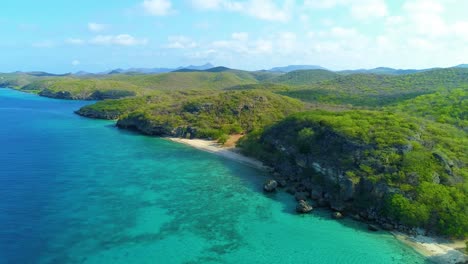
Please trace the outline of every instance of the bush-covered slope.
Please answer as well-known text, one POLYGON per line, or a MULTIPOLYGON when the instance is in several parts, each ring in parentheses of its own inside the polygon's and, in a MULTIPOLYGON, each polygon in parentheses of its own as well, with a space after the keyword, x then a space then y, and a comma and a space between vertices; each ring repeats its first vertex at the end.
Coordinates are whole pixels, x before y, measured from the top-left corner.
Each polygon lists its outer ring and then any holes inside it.
POLYGON ((158 74, 138 74, 130 75, 124 74, 71 77, 67 76, 45 77, 41 78, 25 74, 17 73, 7 75, 3 73, 0 77, 0 85, 5 86, 13 87, 24 91, 37 93, 43 96, 64 99, 101 100, 106 99, 113 99, 131 96, 151 94, 153 90, 160 91, 182 90, 195 89, 219 90, 234 86, 241 85, 254 84, 258 83, 258 79, 267 78, 271 75, 261 73, 238 71, 233 70, 225 72, 177 72, 158 74))
POLYGON ((183 91, 163 93, 157 95, 99 102, 93 105, 82 108, 77 113, 85 116, 114 119, 120 117, 117 124, 119 127, 136 129, 146 134, 161 136, 174 136, 195 138, 212 138, 217 139, 224 135, 247 132, 270 125, 292 113, 304 110, 303 105, 300 101, 264 91, 250 90, 252 91, 183 91))
POLYGON ((0 73, 0 87, 20 88, 36 80, 40 79, 40 77, 35 76, 24 73, 23 73, 17 72, 19 73, 0 73))
POLYGON ((435 92, 440 89, 450 89, 464 87, 468 82, 468 69, 439 69, 430 71, 411 74, 394 76, 390 75, 362 74, 357 74, 342 76, 329 80, 299 88, 281 94, 311 102, 325 102, 339 104, 352 104, 358 106, 382 106, 396 103, 422 95, 435 92))
POLYGON ((137 95, 139 93, 143 91, 137 87, 129 83, 99 79, 83 79, 71 78, 65 77, 67 78, 59 78, 47 79, 35 81, 21 88, 24 91, 33 91, 38 93, 39 95, 49 97, 61 99, 84 100, 94 100, 113 99, 137 95))
POLYGON ((322 81, 331 80, 339 76, 339 74, 326 70, 315 69, 317 70, 299 70, 290 72, 268 80, 268 82, 275 83, 293 85, 307 85, 317 83, 322 81))
POLYGON ((437 122, 451 124, 463 129, 468 132, 468 87, 463 89, 455 89, 451 91, 445 91, 417 97, 411 100, 405 101, 394 107, 389 108, 390 110, 399 111, 426 118, 437 122))
POLYGON ((453 127, 399 114, 387 112, 363 111, 349 111, 336 113, 317 111, 305 113, 295 114, 262 133, 249 135, 241 144, 243 151, 266 162, 291 179, 291 183, 308 185, 317 200, 328 203, 336 210, 358 213, 367 216, 379 215, 378 221, 396 227, 400 225, 424 227, 431 231, 452 236, 468 236, 468 170, 466 166, 468 162, 468 138, 464 132, 453 127))
POLYGON ((135 75, 131 76, 125 75, 116 75, 109 77, 109 79, 118 81, 127 82, 142 88, 157 90, 173 90, 196 89, 222 89, 236 85, 257 83, 258 81, 252 75, 247 72, 240 72, 175 72, 159 74, 145 75, 135 75))

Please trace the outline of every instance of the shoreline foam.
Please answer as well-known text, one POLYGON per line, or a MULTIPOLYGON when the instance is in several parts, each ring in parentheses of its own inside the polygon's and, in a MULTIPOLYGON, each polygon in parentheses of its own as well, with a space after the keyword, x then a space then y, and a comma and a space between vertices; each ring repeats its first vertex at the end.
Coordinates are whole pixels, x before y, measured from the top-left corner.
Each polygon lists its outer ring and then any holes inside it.
POLYGON ((270 168, 262 163, 262 162, 252 158, 247 157, 234 151, 234 148, 228 148, 224 147, 220 144, 215 141, 198 139, 169 138, 165 138, 171 141, 181 143, 195 148, 201 150, 215 154, 222 157, 236 161, 255 168, 263 170, 269 170, 270 168))
POLYGON ((398 240, 407 245, 412 247, 419 253, 427 257, 431 261, 435 263, 447 264, 468 263, 468 256, 457 249, 464 248, 464 241, 449 241, 445 239, 437 237, 431 237, 419 235, 417 236, 409 236, 405 234, 398 232, 391 232, 398 240))
MULTIPOLYGON (((462 241, 453 242, 447 241, 441 241, 443 239, 424 236, 418 236, 414 237, 398 232, 392 232, 396 239, 405 244, 411 247, 434 263, 447 264, 467 263, 468 259, 467 255, 456 249, 464 246, 462 241)), ((234 148, 227 148, 223 146, 215 141, 197 139, 167 138, 168 140, 180 143, 230 159, 262 170, 272 170, 261 162, 255 159, 247 157, 234 151, 234 148)))

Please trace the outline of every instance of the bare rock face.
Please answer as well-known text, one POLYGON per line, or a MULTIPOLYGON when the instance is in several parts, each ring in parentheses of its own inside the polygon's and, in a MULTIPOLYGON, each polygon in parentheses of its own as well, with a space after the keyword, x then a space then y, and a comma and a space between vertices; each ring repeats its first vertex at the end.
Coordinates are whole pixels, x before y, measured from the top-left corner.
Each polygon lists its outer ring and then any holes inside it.
POLYGON ((263 187, 264 191, 268 192, 272 192, 276 191, 277 186, 278 188, 278 184, 275 180, 271 179, 266 181, 263 187))
POLYGON ((297 206, 296 207, 296 211, 301 214, 305 214, 310 212, 314 209, 313 208, 308 202, 304 200, 300 200, 297 206))

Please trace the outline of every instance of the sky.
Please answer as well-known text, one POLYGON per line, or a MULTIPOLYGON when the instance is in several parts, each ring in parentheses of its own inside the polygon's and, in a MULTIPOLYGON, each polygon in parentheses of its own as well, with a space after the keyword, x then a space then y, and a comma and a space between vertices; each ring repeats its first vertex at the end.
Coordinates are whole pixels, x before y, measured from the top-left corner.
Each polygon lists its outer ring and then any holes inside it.
POLYGON ((86 0, 74 1, 52 0, 17 0, 1 2, 0 7, 0 72, 39 70, 58 73, 85 71, 96 72, 119 68, 135 68, 175 67, 183 65, 199 65, 209 62, 215 65, 248 70, 256 70, 295 64, 319 65, 334 70, 382 67, 411 68, 448 67, 468 62, 468 0, 229 0, 86 0))

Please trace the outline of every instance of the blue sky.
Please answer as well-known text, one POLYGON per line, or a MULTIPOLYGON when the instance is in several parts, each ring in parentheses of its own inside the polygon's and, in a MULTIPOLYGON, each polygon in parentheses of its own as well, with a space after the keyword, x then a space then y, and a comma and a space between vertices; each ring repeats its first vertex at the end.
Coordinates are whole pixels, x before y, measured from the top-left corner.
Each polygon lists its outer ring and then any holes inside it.
POLYGON ((73 1, 52 0, 2 1, 0 21, 0 72, 40 70, 60 73, 83 70, 96 72, 116 68, 145 67, 174 67, 182 65, 210 63, 236 68, 252 70, 292 64, 307 64, 320 65, 332 69, 371 68, 381 66, 404 68, 446 67, 468 62, 468 1, 464 0, 234 0, 90 0, 73 1))

